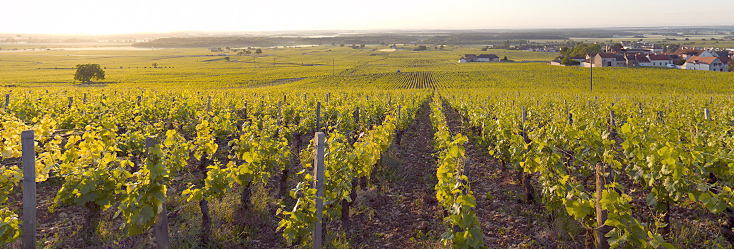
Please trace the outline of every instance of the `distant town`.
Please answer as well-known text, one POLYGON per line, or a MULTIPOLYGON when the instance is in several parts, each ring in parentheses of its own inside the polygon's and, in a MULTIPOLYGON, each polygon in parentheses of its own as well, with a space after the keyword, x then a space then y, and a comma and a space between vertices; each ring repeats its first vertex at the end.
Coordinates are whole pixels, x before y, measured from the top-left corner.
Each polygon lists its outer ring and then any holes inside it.
MULTIPOLYGON (((560 66, 605 67, 659 67, 692 70, 727 72, 731 70, 729 65, 734 59, 734 48, 727 49, 671 45, 662 46, 641 40, 637 41, 624 41, 617 43, 603 45, 598 42, 590 45, 580 44, 573 48, 556 46, 530 47, 516 46, 509 49, 539 52, 560 52, 560 56, 548 64, 560 66), (587 51, 579 55, 579 51, 587 51)), ((491 62, 512 61, 505 58, 501 59, 495 54, 466 54, 459 59, 459 63, 476 62, 491 62)))

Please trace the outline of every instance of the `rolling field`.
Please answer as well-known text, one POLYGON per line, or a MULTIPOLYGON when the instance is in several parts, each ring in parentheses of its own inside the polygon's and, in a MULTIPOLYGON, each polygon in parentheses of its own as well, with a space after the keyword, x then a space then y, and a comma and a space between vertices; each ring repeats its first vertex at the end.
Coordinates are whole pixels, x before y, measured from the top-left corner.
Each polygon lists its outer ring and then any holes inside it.
POLYGON ((729 248, 734 241, 734 150, 734 73, 645 68, 593 68, 593 91, 590 87, 588 68, 551 66, 538 61, 551 61, 557 54, 447 46, 443 50, 413 51, 411 45, 392 51, 381 45, 359 49, 334 46, 267 48, 259 55, 238 55, 237 51, 212 52, 207 49, 0 51, 0 91, 8 100, 1 113, 2 150, 0 198, 0 244, 5 248, 21 248, 24 188, 21 131, 35 129, 37 205, 36 247, 47 248, 150 248, 159 245, 161 217, 166 217, 170 248, 311 248, 319 198, 323 201, 323 240, 325 248, 589 248, 598 243, 637 248, 729 248), (72 81, 76 64, 99 63, 106 71, 106 79, 84 84, 72 81), (517 62, 457 63, 460 57, 466 54, 493 53, 517 62), (314 169, 318 148, 324 149, 323 197, 318 197, 314 169), (316 132, 323 132, 325 146, 320 148, 314 138, 316 132), (599 243, 596 232, 602 232, 609 238, 599 243))

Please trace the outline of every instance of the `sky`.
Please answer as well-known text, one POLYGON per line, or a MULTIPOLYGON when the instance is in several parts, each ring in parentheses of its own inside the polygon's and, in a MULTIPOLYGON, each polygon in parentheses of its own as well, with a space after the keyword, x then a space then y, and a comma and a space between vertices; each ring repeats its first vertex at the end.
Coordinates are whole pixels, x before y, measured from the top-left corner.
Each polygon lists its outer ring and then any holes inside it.
POLYGON ((239 0, 210 0, 204 1, 172 0, 1 0, 0 5, 0 33, 37 34, 85 34, 90 35, 190 31, 277 31, 310 30, 457 29, 556 28, 622 27, 680 26, 734 25, 734 0, 713 0, 702 2, 679 0, 615 0, 611 1, 551 0, 380 0, 347 1, 325 0, 275 0, 261 1, 239 0))

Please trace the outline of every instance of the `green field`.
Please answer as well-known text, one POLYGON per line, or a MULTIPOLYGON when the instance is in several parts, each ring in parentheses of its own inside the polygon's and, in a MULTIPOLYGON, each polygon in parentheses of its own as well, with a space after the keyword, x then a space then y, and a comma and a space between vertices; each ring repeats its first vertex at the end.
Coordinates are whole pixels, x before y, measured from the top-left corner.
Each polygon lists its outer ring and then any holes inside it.
MULTIPOLYGON (((443 50, 422 51, 418 52, 407 49, 392 51, 382 46, 368 46, 362 50, 332 46, 315 46, 299 48, 266 48, 261 55, 238 55, 234 52, 223 52, 228 56, 218 56, 219 52, 211 52, 206 49, 185 49, 66 51, 0 51, 0 67, 4 68, 0 83, 5 86, 28 87, 80 86, 73 78, 75 64, 98 63, 106 70, 106 79, 90 85, 152 88, 167 87, 225 88, 282 85, 286 87, 293 86, 339 87, 345 84, 368 88, 395 88, 394 80, 401 77, 394 72, 432 72, 438 83, 445 87, 455 87, 517 89, 521 91, 544 90, 561 91, 587 88, 588 69, 572 67, 556 67, 540 63, 475 63, 459 64, 457 60, 465 54, 493 53, 517 62, 528 61, 549 61, 556 57, 556 53, 548 53, 490 49, 482 52, 479 47, 458 47, 448 46, 443 50), (364 80, 367 74, 374 80, 364 80)), ((596 68, 595 74, 596 91, 621 93, 642 90, 659 93, 688 92, 730 93, 732 86, 732 77, 728 74, 647 68, 596 68)))

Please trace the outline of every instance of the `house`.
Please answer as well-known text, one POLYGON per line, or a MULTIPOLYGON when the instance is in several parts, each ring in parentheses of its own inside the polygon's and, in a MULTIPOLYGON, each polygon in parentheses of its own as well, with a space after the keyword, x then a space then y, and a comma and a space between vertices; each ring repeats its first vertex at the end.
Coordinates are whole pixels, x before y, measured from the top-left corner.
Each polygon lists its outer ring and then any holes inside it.
POLYGON ((673 63, 672 59, 667 55, 653 55, 651 54, 647 56, 652 66, 660 67, 664 67, 668 65, 673 63))
POLYGON ((701 53, 697 56, 704 57, 729 57, 729 53, 726 51, 707 50, 706 50, 701 53))
POLYGON ((610 53, 620 53, 622 51, 621 47, 617 46, 609 45, 607 45, 605 50, 610 53))
POLYGON ((727 65, 721 62, 720 57, 705 57, 693 56, 688 58, 682 68, 684 69, 691 70, 716 71, 727 72, 727 65))
POLYGON ((692 48, 685 47, 681 47, 676 50, 676 51, 671 54, 673 55, 677 55, 684 59, 688 60, 687 59, 693 56, 697 56, 703 52, 704 52, 704 50, 692 48))
POLYGON ((591 54, 586 54, 585 58, 588 60, 592 58, 596 57, 597 54, 595 53, 589 53, 591 54))
POLYGON ((461 58, 460 57, 459 63, 474 62, 496 62, 500 61, 499 57, 493 54, 481 54, 478 56, 474 54, 465 54, 465 56, 461 58))
POLYGON ((465 56, 461 58, 460 57, 459 63, 462 63, 473 62, 477 61, 477 56, 474 54, 465 54, 465 56))
POLYGON ((717 57, 723 64, 727 65, 732 61, 732 57, 717 57))
POLYGON ((593 58, 592 62, 595 67, 602 67, 621 66, 625 66, 626 64, 626 60, 624 56, 625 55, 610 53, 599 53, 593 58))
POLYGON ((477 61, 480 62, 496 62, 500 61, 500 58, 494 54, 479 54, 481 55, 477 56, 477 61))
POLYGON ((637 56, 636 54, 632 54, 626 53, 628 54, 624 54, 625 59, 626 61, 626 65, 629 66, 639 66, 639 63, 636 56, 637 56))
POLYGON ((650 60, 647 55, 641 54, 637 54, 636 57, 639 66, 652 66, 652 64, 650 60))

